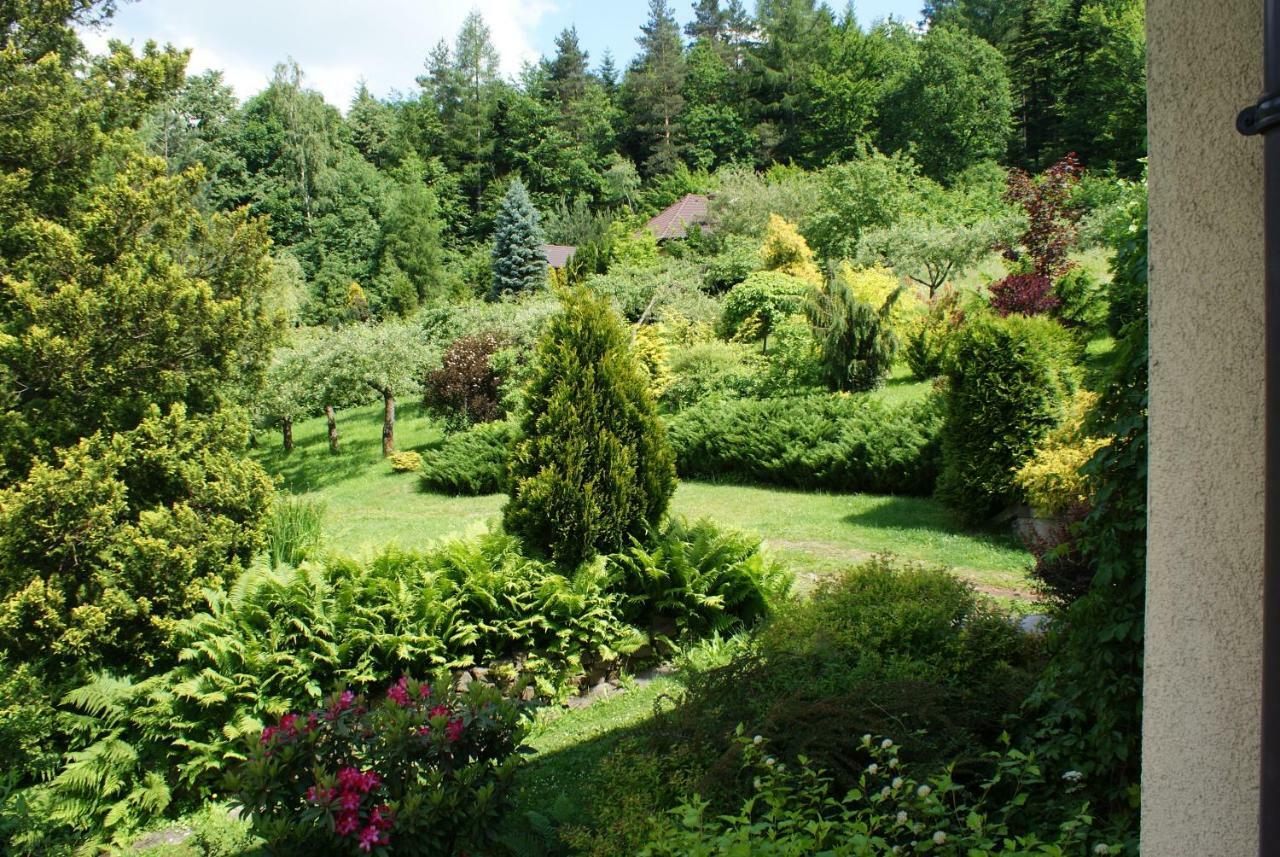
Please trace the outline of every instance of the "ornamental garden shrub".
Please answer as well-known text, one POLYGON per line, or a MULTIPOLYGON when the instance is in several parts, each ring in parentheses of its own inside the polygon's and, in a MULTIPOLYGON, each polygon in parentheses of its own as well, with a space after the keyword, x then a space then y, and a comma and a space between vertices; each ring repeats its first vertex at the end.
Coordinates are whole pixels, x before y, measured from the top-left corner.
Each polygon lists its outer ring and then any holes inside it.
POLYGON ((492 280, 489 293, 490 299, 496 299, 508 294, 519 294, 544 288, 547 282, 547 263, 541 249, 544 239, 537 212, 521 179, 517 177, 511 181, 499 207, 494 223, 494 235, 491 254, 492 264, 492 280))
POLYGON ((1073 265, 1053 284, 1053 293, 1058 302, 1054 313, 1064 325, 1087 332, 1100 329, 1105 323, 1109 313, 1109 305, 1106 291, 1096 276, 1083 266, 1073 265))
POLYGON ((682 410, 669 419, 670 440, 676 452, 678 472, 685 477, 769 484, 816 490, 906 494, 930 494, 937 471, 937 443, 941 420, 936 403, 929 401, 890 406, 865 396, 813 394, 779 399, 711 399, 682 410))
POLYGON ((802 310, 813 286, 805 281, 781 272, 762 271, 749 274, 745 280, 732 288, 724 299, 717 331, 723 338, 746 342, 761 341, 763 351, 768 351, 768 338, 774 326, 802 310))
POLYGON ((199 608, 202 588, 218 587, 234 578, 263 546, 262 526, 275 492, 263 468, 241 456, 248 427, 225 414, 194 419, 179 404, 163 415, 153 407, 137 429, 109 436, 95 434, 63 452, 58 465, 36 464, 26 478, 0 493, 0 647, 12 657, 39 664, 48 676, 78 677, 97 667, 143 669, 177 654, 171 642, 176 623, 199 608))
POLYGON ((1052 280, 1046 276, 1034 273, 1012 274, 989 286, 990 304, 1001 316, 1016 314, 1031 316, 1052 312, 1060 307, 1061 301, 1054 293, 1052 280))
POLYGON ((509 500, 504 509, 504 527, 521 538, 527 548, 569 568, 598 552, 618 551, 647 532, 665 513, 676 484, 674 458, 643 371, 638 366, 629 335, 607 302, 583 289, 562 292, 562 311, 547 324, 536 350, 531 378, 525 390, 520 439, 515 442, 510 465, 509 500))
POLYGON ((950 337, 963 323, 965 315, 958 292, 950 287, 945 287, 929 300, 924 311, 907 319, 901 328, 902 354, 913 374, 919 380, 928 380, 942 374, 946 348, 950 337))
POLYGON ((1082 469, 1109 440, 1105 438, 1090 437, 1086 429, 1086 421, 1098 402, 1098 394, 1082 389, 1074 397, 1061 424, 1046 435, 1030 457, 1015 474, 1015 482, 1034 511, 1044 517, 1057 516, 1074 507, 1089 505, 1091 491, 1082 469))
POLYGON ((1039 443, 1067 416, 1068 406, 1078 387, 1078 371, 1074 361, 1076 351, 1071 335, 1051 318, 1011 315, 1005 318, 985 314, 969 317, 951 342, 946 358, 947 387, 942 442, 942 468, 938 482, 938 496, 965 524, 981 524, 1021 497, 1014 480, 1016 471, 1031 457, 1039 443))
POLYGON ((678 411, 709 398, 739 398, 752 395, 758 386, 758 380, 766 372, 764 359, 751 347, 741 344, 713 340, 696 342, 671 349, 669 360, 671 380, 659 400, 666 411, 678 411))
POLYGON ((897 564, 887 559, 876 559, 824 581, 810 598, 783 603, 758 632, 752 645, 727 662, 684 671, 685 693, 677 705, 665 709, 603 762, 589 791, 592 823, 569 833, 574 842, 589 845, 589 854, 638 853, 646 839, 616 807, 617 783, 631 782, 632 771, 652 772, 647 794, 631 801, 626 814, 660 815, 694 790, 710 802, 709 815, 732 812, 754 793, 752 773, 742 771, 742 748, 735 738, 738 729, 769 736, 777 763, 791 765, 805 757, 828 772, 838 796, 857 787, 870 757, 859 737, 863 732, 910 734, 916 737, 901 759, 933 772, 953 762, 970 777, 985 748, 998 746, 1004 718, 1016 711, 1038 677, 1042 661, 1040 641, 1019 631, 1009 616, 946 570, 897 564))
POLYGON ((898 339, 893 330, 892 315, 902 292, 896 286, 885 294, 882 288, 888 282, 873 273, 869 277, 850 271, 813 291, 807 310, 818 346, 823 378, 830 391, 863 392, 878 387, 890 370, 898 349, 898 339))
POLYGON ((771 213, 759 254, 762 268, 766 271, 773 271, 793 277, 811 285, 817 285, 823 281, 823 276, 814 259, 814 254, 796 226, 775 214, 771 213))
POLYGON ((241 746, 244 759, 227 777, 226 786, 272 854, 291 855, 376 853, 422 857, 449 857, 466 852, 485 853, 509 804, 511 782, 520 760, 517 750, 525 732, 519 705, 506 700, 497 690, 472 684, 465 693, 455 693, 446 682, 428 683, 402 677, 374 702, 349 690, 339 690, 311 711, 288 712, 258 734, 247 735, 241 746))
POLYGON ((429 411, 443 419, 448 427, 461 428, 498 419, 503 415, 502 379, 494 365, 494 355, 511 343, 505 336, 495 331, 486 332, 459 337, 446 348, 441 358, 441 365, 428 374, 423 385, 424 403, 429 411))
POLYGON ((512 445, 519 432, 517 424, 509 420, 478 424, 468 430, 447 435, 439 446, 422 452, 419 473, 420 486, 424 491, 448 494, 474 496, 497 493, 503 489, 512 445))
POLYGON ((265 526, 266 553, 271 569, 283 565, 298 566, 311 557, 317 554, 323 542, 324 505, 314 500, 289 496, 277 496, 265 526))

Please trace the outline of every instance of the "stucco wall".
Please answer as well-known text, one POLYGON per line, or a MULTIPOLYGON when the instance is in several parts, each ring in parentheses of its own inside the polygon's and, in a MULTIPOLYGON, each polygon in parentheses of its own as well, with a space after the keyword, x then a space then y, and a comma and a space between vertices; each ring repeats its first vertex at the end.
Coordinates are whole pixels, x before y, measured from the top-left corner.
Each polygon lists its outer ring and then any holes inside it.
POLYGON ((1142 853, 1151 857, 1256 855, 1263 503, 1263 297, 1262 144, 1234 132, 1234 113, 1261 90, 1263 0, 1150 0, 1148 7, 1151 240, 1151 428, 1148 585, 1144 697, 1142 853))

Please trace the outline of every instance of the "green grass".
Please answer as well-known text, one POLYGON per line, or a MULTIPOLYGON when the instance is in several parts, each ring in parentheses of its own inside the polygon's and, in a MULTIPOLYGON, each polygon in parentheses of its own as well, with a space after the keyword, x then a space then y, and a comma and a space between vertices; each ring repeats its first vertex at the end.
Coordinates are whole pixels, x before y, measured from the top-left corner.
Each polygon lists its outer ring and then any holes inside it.
MULTIPOLYGON (((1006 276, 1008 272, 1001 254, 994 252, 953 279, 953 284, 957 289, 978 290, 1006 276)), ((1108 262, 1110 252, 1104 248, 1091 248, 1083 251, 1075 251, 1070 254, 1070 259, 1086 269, 1103 282, 1108 282, 1110 278, 1108 262)))
MULTIPOLYGON (((672 511, 692 519, 707 517, 721 524, 759 534, 773 552, 797 573, 799 588, 808 589, 819 575, 853 564, 875 553, 893 553, 905 559, 956 567, 957 573, 999 596, 1027 590, 1030 557, 1010 535, 964 531, 951 522, 945 510, 932 499, 854 494, 825 494, 766 487, 682 482, 673 501, 672 511)), ((336 457, 329 454, 323 417, 295 426, 295 451, 286 457, 276 446, 258 448, 258 458, 271 473, 280 475, 283 489, 322 501, 325 511, 325 545, 356 556, 368 556, 390 543, 415 549, 447 535, 477 530, 499 519, 504 496, 456 497, 419 492, 418 481, 412 474, 395 474, 380 453, 381 407, 371 406, 339 414, 343 453, 336 457)), ((404 407, 397 425, 397 444, 400 449, 424 449, 440 440, 439 427, 415 407, 404 407)), ((921 394, 919 383, 897 373, 880 395, 902 398, 921 394)))
POLYGON ((932 388, 932 381, 919 381, 913 376, 909 367, 904 361, 894 365, 883 385, 869 395, 889 405, 898 405, 920 400, 926 397, 932 388))

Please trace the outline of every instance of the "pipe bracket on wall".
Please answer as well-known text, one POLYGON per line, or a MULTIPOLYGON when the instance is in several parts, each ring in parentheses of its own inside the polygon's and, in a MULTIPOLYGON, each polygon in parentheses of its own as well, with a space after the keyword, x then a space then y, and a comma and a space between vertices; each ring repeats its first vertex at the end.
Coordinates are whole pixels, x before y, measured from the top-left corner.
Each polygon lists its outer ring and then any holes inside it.
POLYGON ((1255 104, 1245 108, 1237 115, 1236 126, 1238 131, 1245 136, 1250 136, 1266 133, 1274 128, 1280 126, 1280 94, 1272 94, 1264 96, 1255 104))

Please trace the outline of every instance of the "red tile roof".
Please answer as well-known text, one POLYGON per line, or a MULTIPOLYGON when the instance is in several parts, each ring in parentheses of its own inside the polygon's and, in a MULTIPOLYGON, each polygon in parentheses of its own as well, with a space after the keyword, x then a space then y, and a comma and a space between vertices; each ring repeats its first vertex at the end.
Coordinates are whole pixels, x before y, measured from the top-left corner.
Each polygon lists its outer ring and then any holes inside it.
POLYGON ((540 248, 550 267, 554 269, 558 269, 563 268, 576 253, 576 247, 568 245, 543 244, 540 248))
POLYGON ((688 227, 697 225, 705 231, 708 227, 708 197, 704 195, 688 194, 678 201, 648 221, 646 227, 659 241, 667 239, 678 239, 686 237, 688 227))

